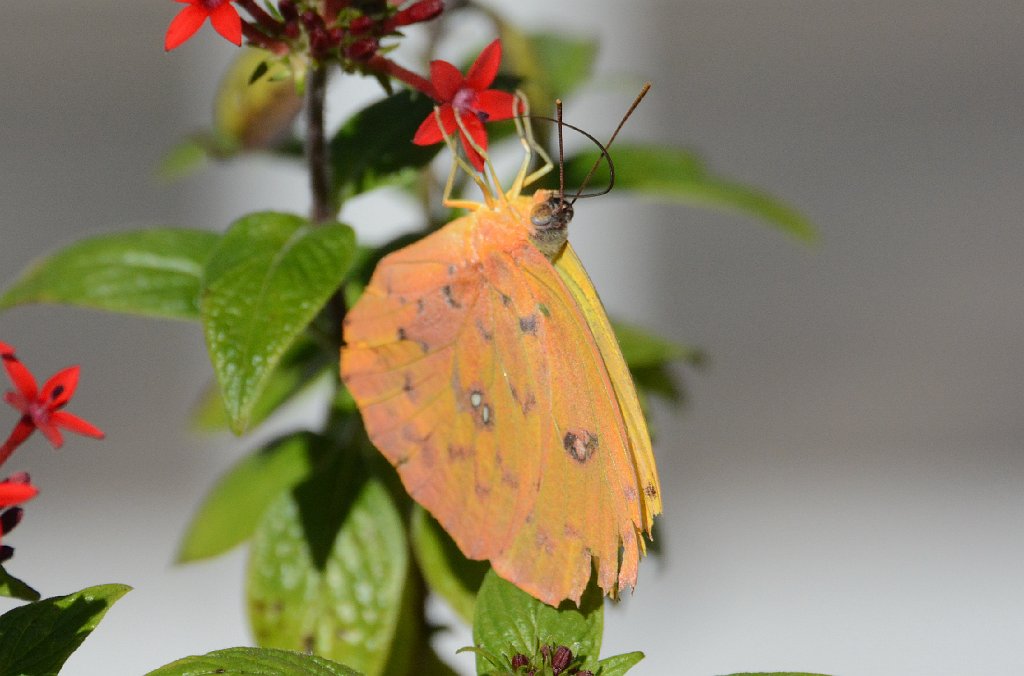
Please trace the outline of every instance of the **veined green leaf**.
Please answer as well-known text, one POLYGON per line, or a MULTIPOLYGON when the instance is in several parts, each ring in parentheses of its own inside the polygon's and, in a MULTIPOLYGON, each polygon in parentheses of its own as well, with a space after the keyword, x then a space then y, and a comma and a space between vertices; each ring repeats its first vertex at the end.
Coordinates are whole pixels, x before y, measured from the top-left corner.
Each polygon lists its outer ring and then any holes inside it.
POLYGON ((220 555, 249 538, 260 522, 268 507, 284 493, 309 477, 325 454, 325 439, 308 432, 301 432, 277 439, 258 451, 244 458, 222 476, 200 506, 189 525, 179 550, 178 563, 189 562, 220 555))
POLYGON ((599 661, 598 665, 597 676, 620 676, 628 671, 645 657, 644 653, 637 651, 622 654, 606 658, 599 661))
POLYGON ((401 623, 415 621, 415 615, 408 606, 410 580, 408 550, 402 520, 388 492, 376 479, 361 479, 350 467, 324 472, 277 501, 266 514, 252 541, 248 575, 248 607, 254 635, 261 646, 310 651, 353 666, 366 674, 403 673, 399 665, 389 666, 396 637, 410 633, 401 623))
MULTIPOLYGON (((619 143, 611 151, 615 167, 615 189, 632 191, 641 196, 663 201, 707 207, 744 213, 764 221, 801 240, 810 242, 817 239, 816 229, 806 218, 786 203, 760 190, 724 179, 710 174, 701 158, 687 150, 637 144, 619 143)), ((582 152, 567 159, 565 165, 567 185, 580 185, 600 157, 599 150, 582 152)), ((609 175, 606 162, 602 162, 591 181, 594 186, 608 185, 609 175)), ((552 178, 547 178, 547 184, 553 188, 552 178)))
MULTIPOLYGON (((270 375, 261 395, 253 405, 249 420, 249 429, 254 428, 263 422, 278 409, 329 372, 337 372, 337 355, 328 356, 312 339, 300 337, 284 354, 277 367, 270 375)), ((217 384, 212 382, 203 393, 193 412, 193 421, 200 430, 215 431, 230 428, 231 422, 217 384)))
MULTIPOLYGON (((592 583, 583 594, 579 609, 569 600, 556 609, 538 600, 501 578, 492 570, 487 573, 477 598, 473 628, 473 638, 476 646, 503 659, 506 668, 515 654, 522 654, 535 660, 539 646, 567 646, 578 661, 574 663, 581 668, 596 669, 603 632, 603 596, 592 583)), ((482 654, 477 653, 477 674, 504 674, 509 670, 497 668, 482 654)))
POLYGON ((254 407, 283 355, 341 284, 350 266, 355 249, 354 233, 348 226, 337 223, 314 226, 299 216, 264 212, 243 217, 232 225, 208 260, 203 278, 200 308, 208 349, 234 432, 239 433, 248 428, 254 407))
POLYGON ((243 676, 361 676, 360 672, 322 657, 293 651, 263 648, 240 647, 215 651, 201 656, 192 656, 181 659, 150 672, 145 676, 243 676))
POLYGON ((112 605, 132 588, 125 585, 107 584, 88 588, 66 596, 54 597, 17 607, 0 616, 0 676, 56 676, 66 661, 95 628, 112 605))
POLYGON ((0 299, 0 309, 31 303, 57 303, 124 313, 174 319, 194 320, 198 318, 198 295, 203 265, 219 239, 217 234, 205 231, 181 229, 155 229, 105 235, 82 240, 34 263, 0 299))
POLYGON ((357 113, 342 126, 330 143, 335 190, 341 199, 399 180, 410 170, 415 170, 427 165, 444 145, 420 146, 413 144, 412 140, 419 126, 433 111, 433 103, 428 97, 405 90, 369 106, 357 113))

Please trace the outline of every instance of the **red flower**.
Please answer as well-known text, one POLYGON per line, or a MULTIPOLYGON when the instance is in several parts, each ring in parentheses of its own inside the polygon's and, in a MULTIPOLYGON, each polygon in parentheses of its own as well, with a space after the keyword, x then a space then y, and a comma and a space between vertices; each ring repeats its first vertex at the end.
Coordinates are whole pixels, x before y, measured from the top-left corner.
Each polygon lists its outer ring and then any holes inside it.
POLYGON ((242 37, 242 22, 237 10, 232 5, 230 0, 174 0, 188 5, 172 20, 165 37, 165 50, 169 51, 176 48, 193 36, 208 18, 215 30, 227 40, 237 45, 241 45, 242 37))
POLYGON ((458 130, 463 146, 469 160, 478 171, 484 169, 483 157, 473 148, 465 133, 460 130, 458 119, 474 142, 482 149, 487 150, 487 134, 484 126, 485 122, 509 119, 515 115, 515 97, 509 93, 488 88, 496 77, 501 58, 501 40, 495 40, 483 50, 464 77, 454 65, 441 60, 434 60, 430 66, 431 74, 432 96, 439 105, 439 112, 443 129, 438 125, 437 114, 432 112, 423 122, 415 134, 413 142, 419 145, 432 145, 458 130))
MULTIPOLYGON (((20 472, 0 481, 0 507, 8 507, 0 513, 0 537, 4 536, 15 528, 22 519, 23 511, 20 507, 10 507, 34 498, 38 493, 38 489, 30 483, 30 479, 28 473, 20 472)), ((13 548, 3 544, 0 548, 0 563, 4 562, 12 557, 14 552, 13 548)))
MULTIPOLYGON (((30 479, 28 473, 20 472, 0 481, 0 507, 7 507, 21 503, 34 498, 38 493, 38 488, 30 484, 30 479)), ((0 535, 1 533, 11 529, 7 528, 0 531, 0 535)))
POLYGON ((84 435, 96 438, 104 438, 104 433, 88 422, 63 410, 75 391, 79 374, 79 366, 72 366, 59 372, 48 380, 40 391, 33 376, 14 354, 14 349, 4 345, 0 348, 0 359, 17 391, 7 391, 4 400, 23 415, 0 450, 0 464, 37 429, 42 433, 55 448, 60 448, 64 442, 59 427, 84 435))

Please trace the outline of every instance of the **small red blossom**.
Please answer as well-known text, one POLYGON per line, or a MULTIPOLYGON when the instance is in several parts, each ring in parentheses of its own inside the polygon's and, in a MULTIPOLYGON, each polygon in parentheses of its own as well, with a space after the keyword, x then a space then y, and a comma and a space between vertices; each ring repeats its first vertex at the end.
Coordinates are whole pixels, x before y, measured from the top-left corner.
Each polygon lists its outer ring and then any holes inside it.
POLYGON ((14 354, 14 349, 4 345, 0 350, 0 360, 17 391, 8 391, 4 396, 4 400, 23 415, 0 450, 0 464, 37 429, 41 432, 56 449, 63 445, 62 428, 90 437, 104 438, 103 432, 83 419, 62 410, 73 396, 79 377, 79 366, 73 366, 60 371, 46 382, 41 390, 37 387, 35 378, 14 354))
MULTIPOLYGON (((22 471, 0 481, 0 507, 7 507, 0 514, 0 538, 14 529, 22 519, 23 511, 20 507, 12 507, 33 498, 38 494, 38 489, 30 483, 30 476, 22 471)), ((3 544, 0 548, 0 564, 12 557, 14 552, 13 548, 3 544)))
POLYGON ((488 140, 484 124, 488 122, 509 119, 515 115, 515 98, 511 93, 489 89, 497 74, 501 58, 501 40, 495 40, 482 51, 464 77, 454 65, 442 60, 435 60, 430 64, 432 96, 438 104, 438 113, 432 112, 421 124, 412 141, 419 145, 431 145, 439 142, 458 131, 467 156, 472 165, 479 171, 484 167, 484 159, 473 146, 462 127, 466 130, 474 143, 486 152, 488 140), (437 124, 439 113, 441 125, 437 124))
MULTIPOLYGON (((29 475, 23 472, 19 472, 8 477, 0 481, 0 507, 9 507, 29 500, 35 497, 38 493, 38 488, 31 484, 29 475)), ((2 529, 0 533, 9 531, 13 526, 2 529)))
POLYGON ((231 4, 231 0, 174 0, 187 5, 172 21, 165 36, 165 50, 170 51, 181 45, 195 34, 208 18, 215 30, 224 38, 237 45, 241 45, 242 37, 242 21, 237 9, 231 4))

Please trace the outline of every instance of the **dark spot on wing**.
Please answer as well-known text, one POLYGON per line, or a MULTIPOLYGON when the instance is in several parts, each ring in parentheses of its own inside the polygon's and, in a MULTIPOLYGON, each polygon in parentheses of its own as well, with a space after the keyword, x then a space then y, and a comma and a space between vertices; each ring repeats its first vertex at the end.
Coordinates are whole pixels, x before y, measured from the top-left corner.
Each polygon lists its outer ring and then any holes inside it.
POLYGON ((423 298, 418 298, 416 303, 417 307, 417 314, 422 314, 425 310, 425 302, 423 298))
POLYGON ((554 553, 554 543, 548 534, 539 528, 538 527, 536 535, 536 542, 537 548, 542 550, 549 555, 554 553))
POLYGON ((566 433, 563 439, 563 448, 572 458, 581 464, 586 463, 594 454, 598 450, 599 444, 598 436, 589 431, 580 429, 581 430, 571 431, 566 433))
POLYGON ((491 489, 476 482, 474 489, 478 497, 482 499, 486 499, 489 495, 491 493, 491 489))
POLYGON ((415 389, 412 379, 411 374, 405 372, 404 379, 402 388, 404 393, 408 394, 412 393, 415 389))
POLYGON ((406 340, 407 336, 406 331, 403 327, 399 327, 396 332, 397 338, 400 342, 406 340))
POLYGON ((501 295, 501 301, 503 305, 503 306, 508 307, 511 305, 512 301, 511 297, 503 293, 501 295))
POLYGON ((447 271, 448 275, 449 276, 453 276, 456 274, 457 270, 456 266, 454 264, 450 264, 447 271))
POLYGON ((537 307, 541 314, 546 317, 550 318, 551 314, 547 306, 540 302, 537 307))
POLYGON ((653 484, 647 484, 644 489, 644 492, 648 497, 653 498, 658 495, 658 491, 653 484))
POLYGON ((473 450, 471 447, 452 444, 449 444, 447 448, 448 457, 452 461, 459 461, 467 459, 473 456, 473 450))
POLYGON ((476 318, 475 324, 477 329, 484 341, 489 342, 493 340, 493 332, 488 331, 487 327, 483 324, 479 318, 476 318))
POLYGON ((458 309, 462 307, 461 303, 454 297, 451 285, 444 285, 441 290, 443 296, 446 304, 453 309, 458 309))
POLYGON ((525 334, 533 335, 537 334, 537 314, 532 314, 527 316, 519 318, 519 323, 520 331, 525 334))

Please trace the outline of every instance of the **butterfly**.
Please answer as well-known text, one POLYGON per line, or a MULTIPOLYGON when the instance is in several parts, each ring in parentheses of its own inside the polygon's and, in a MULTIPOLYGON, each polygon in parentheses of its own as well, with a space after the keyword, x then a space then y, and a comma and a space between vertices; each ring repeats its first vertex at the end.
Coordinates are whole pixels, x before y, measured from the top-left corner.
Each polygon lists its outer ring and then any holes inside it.
POLYGON ((444 136, 455 158, 445 195, 445 205, 468 208, 468 214, 381 260, 363 294, 345 316, 340 375, 360 409, 370 439, 396 469, 408 493, 436 518, 468 558, 489 560, 497 574, 551 606, 569 598, 577 604, 596 567, 596 582, 608 596, 636 585, 639 561, 662 501, 650 438, 633 382, 598 294, 566 235, 573 208, 563 194, 541 189, 527 196, 523 189, 554 166, 533 138, 526 118, 515 118, 526 157, 508 192, 502 192, 489 162, 490 180, 460 159, 451 136, 444 136), (479 184, 485 199, 480 203, 450 199, 457 164, 479 184), (545 166, 527 175, 533 150, 545 160, 545 166))

